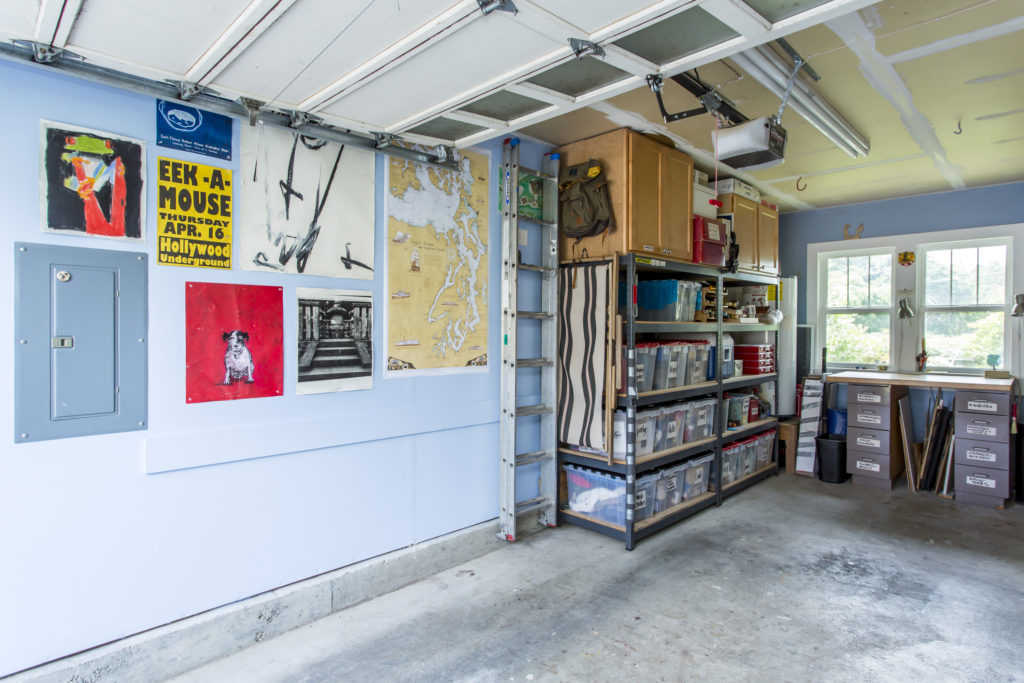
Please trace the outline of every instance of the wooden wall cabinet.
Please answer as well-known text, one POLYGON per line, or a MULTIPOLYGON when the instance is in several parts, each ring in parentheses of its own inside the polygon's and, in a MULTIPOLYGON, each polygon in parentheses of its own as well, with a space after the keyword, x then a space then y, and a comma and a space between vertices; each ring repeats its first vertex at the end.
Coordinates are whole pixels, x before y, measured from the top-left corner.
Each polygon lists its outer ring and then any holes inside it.
POLYGON ((560 237, 560 259, 566 261, 585 256, 599 257, 628 252, 666 257, 682 261, 692 261, 692 205, 693 161, 688 155, 629 129, 621 129, 557 148, 562 168, 595 159, 603 162, 617 231, 579 240, 560 237))
POLYGON ((733 229, 739 246, 738 267, 742 269, 772 275, 778 274, 778 212, 745 197, 730 193, 718 197, 724 203, 718 214, 733 214, 733 229))

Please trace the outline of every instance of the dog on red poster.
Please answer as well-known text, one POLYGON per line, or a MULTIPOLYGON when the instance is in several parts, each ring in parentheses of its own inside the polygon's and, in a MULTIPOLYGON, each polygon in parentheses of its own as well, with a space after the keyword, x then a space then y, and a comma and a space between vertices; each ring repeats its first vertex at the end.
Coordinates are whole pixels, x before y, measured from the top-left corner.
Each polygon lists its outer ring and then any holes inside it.
POLYGON ((222 338, 227 344, 224 358, 225 374, 223 384, 228 385, 244 379, 246 383, 253 383, 254 362, 251 353, 247 346, 249 339, 248 333, 238 330, 223 333, 222 338))

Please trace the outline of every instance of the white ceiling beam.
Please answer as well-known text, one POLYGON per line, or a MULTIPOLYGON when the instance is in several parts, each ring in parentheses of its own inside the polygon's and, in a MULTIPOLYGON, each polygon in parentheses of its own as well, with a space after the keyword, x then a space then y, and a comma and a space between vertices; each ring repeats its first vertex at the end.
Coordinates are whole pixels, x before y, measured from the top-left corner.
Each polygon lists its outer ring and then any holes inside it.
POLYGON ((771 23, 748 5, 740 0, 705 0, 701 4, 701 8, 723 23, 732 28, 743 36, 749 38, 763 35, 770 31, 772 27, 771 23))
POLYGON ((876 4, 879 0, 831 0, 833 1, 812 8, 803 12, 775 23, 772 28, 773 34, 778 33, 772 39, 790 34, 857 11, 866 7, 876 4))
POLYGON ((1024 29, 1024 15, 1004 22, 937 41, 888 56, 888 62, 894 64, 924 57, 1004 35, 1024 29))
POLYGON ((504 127, 509 125, 510 121, 506 120, 498 119, 461 110, 452 110, 445 113, 443 118, 493 129, 504 127))
POLYGON ((569 96, 535 84, 526 82, 511 84, 504 89, 507 91, 557 106, 563 106, 571 103, 574 99, 569 96))
POLYGON ((698 4, 698 0, 664 0, 636 12, 591 33, 588 39, 593 42, 604 43, 623 37, 658 22, 698 4))
POLYGON ((874 35, 858 14, 852 13, 826 22, 826 26, 836 34, 860 60, 861 70, 866 79, 885 100, 896 110, 906 130, 924 153, 928 154, 937 170, 941 173, 953 189, 963 189, 965 184, 959 170, 947 159, 946 152, 938 138, 929 119, 918 110, 914 104, 912 95, 904 82, 892 65, 877 49, 874 35))
POLYGON ((294 4, 297 0, 252 0, 245 9, 191 67, 186 72, 182 80, 188 83, 207 85, 226 68, 269 28, 294 4))
POLYGON ((518 11, 514 20, 528 27, 540 34, 566 44, 569 38, 576 38, 589 39, 587 33, 581 28, 557 16, 538 6, 529 0, 515 0, 515 4, 518 11))
POLYGON ((635 54, 612 44, 608 44, 601 47, 605 51, 605 55, 602 59, 605 63, 637 76, 643 76, 660 72, 661 66, 642 58, 635 54))
POLYGON ((59 48, 65 47, 74 23, 84 0, 42 0, 39 5, 34 33, 35 42, 59 48))
POLYGON ((461 1, 394 44, 340 77, 297 105, 299 111, 312 112, 322 108, 342 94, 350 93, 401 64, 411 59, 449 34, 450 29, 457 30, 484 16, 475 0, 461 0, 461 1))
POLYGON ((415 127, 427 119, 444 113, 449 110, 456 109, 487 94, 503 89, 508 83, 520 80, 535 73, 552 67, 561 62, 573 57, 570 48, 566 45, 491 79, 442 101, 388 126, 384 130, 388 132, 398 132, 406 128, 415 127))

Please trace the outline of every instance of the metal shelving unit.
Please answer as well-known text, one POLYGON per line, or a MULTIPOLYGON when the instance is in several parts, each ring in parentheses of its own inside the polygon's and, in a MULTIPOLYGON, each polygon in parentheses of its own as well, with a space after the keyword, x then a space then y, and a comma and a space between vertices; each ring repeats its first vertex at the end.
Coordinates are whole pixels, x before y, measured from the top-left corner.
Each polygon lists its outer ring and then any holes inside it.
MULTIPOLYGON (((559 509, 559 521, 584 527, 623 541, 629 550, 644 537, 712 506, 720 505, 724 499, 778 472, 778 442, 776 438, 771 464, 722 487, 721 482, 721 457, 723 445, 767 431, 777 426, 777 417, 765 418, 736 429, 726 429, 721 403, 724 392, 777 380, 777 374, 753 375, 722 380, 721 353, 716 356, 716 380, 672 389, 637 392, 634 373, 626 373, 626 384, 614 398, 615 406, 626 411, 626 453, 612 455, 575 450, 564 445, 558 448, 559 464, 568 463, 623 476, 626 490, 626 517, 624 525, 618 525, 566 509, 559 509), (635 424, 637 408, 694 397, 715 397, 719 403, 715 413, 714 436, 642 456, 635 455, 635 424), (636 477, 664 466, 709 454, 714 454, 712 489, 693 499, 687 500, 638 522, 633 520, 633 505, 636 493, 636 477)), ((777 332, 778 325, 739 323, 722 323, 722 288, 732 285, 778 284, 778 278, 760 274, 724 273, 715 268, 632 254, 616 256, 615 261, 628 292, 632 292, 639 274, 703 280, 716 286, 716 322, 656 322, 636 320, 634 305, 627 305, 622 320, 622 333, 615 336, 627 347, 627 363, 632 363, 638 334, 663 334, 712 333, 717 336, 717 348, 722 349, 722 334, 729 332, 777 332)))

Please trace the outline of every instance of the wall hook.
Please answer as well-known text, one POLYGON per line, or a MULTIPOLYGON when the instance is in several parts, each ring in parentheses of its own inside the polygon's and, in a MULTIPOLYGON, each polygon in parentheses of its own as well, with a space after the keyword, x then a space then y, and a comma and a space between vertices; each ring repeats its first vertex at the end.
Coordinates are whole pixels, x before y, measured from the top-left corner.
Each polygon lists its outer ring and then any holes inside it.
POLYGON ((959 135, 963 132, 961 124, 961 120, 958 119, 957 128, 957 129, 953 131, 954 134, 959 135))
POLYGON ((796 187, 797 191, 801 192, 805 190, 806 190, 807 186, 806 182, 804 183, 802 187, 801 188, 801 184, 802 176, 797 179, 796 183, 796 187))
POLYGON ((857 239, 861 238, 861 235, 863 231, 863 223, 861 223, 854 232, 852 235, 849 231, 851 224, 845 224, 843 231, 843 236, 845 240, 857 239))

